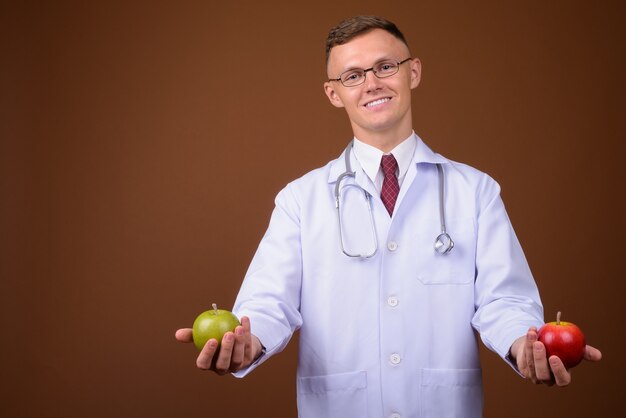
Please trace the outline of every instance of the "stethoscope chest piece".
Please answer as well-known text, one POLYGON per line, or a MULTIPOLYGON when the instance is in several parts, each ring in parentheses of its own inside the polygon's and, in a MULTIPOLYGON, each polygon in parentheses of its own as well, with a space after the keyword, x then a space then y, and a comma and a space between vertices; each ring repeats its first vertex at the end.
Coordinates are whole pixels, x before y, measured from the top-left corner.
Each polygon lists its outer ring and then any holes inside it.
POLYGON ((448 233, 442 233, 436 238, 434 247, 436 252, 443 255, 447 254, 454 248, 454 243, 448 233))

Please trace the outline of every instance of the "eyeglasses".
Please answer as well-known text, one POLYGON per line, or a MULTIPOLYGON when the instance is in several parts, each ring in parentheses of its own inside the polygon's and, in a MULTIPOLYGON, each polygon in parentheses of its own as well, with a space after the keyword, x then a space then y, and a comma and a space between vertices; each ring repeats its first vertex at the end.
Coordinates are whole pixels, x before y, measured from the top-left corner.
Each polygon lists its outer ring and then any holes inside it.
POLYGON ((339 78, 333 79, 329 79, 329 81, 340 81, 345 87, 353 87, 364 83, 366 78, 366 73, 370 71, 379 79, 390 77, 398 73, 399 71, 400 65, 413 59, 410 57, 400 62, 394 61, 383 61, 378 63, 372 67, 367 69, 359 69, 359 68, 348 70, 342 73, 339 78))

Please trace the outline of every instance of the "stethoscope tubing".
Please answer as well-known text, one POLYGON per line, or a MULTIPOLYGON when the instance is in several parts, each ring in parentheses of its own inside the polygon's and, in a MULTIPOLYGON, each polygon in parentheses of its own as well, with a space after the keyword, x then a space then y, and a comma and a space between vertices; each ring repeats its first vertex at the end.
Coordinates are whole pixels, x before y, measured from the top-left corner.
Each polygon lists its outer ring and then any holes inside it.
MULTIPOLYGON (((335 199, 339 228, 339 237, 341 249, 346 256, 354 258, 369 258, 374 256, 377 252, 378 248, 378 244, 371 204, 371 197, 366 191, 356 184, 354 186, 362 190, 367 203, 371 219, 372 233, 375 245, 374 249, 371 253, 363 254, 356 254, 350 253, 345 249, 343 237, 343 227, 341 219, 340 202, 340 187, 343 180, 348 177, 355 178, 355 171, 352 171, 350 160, 350 156, 353 146, 353 141, 351 141, 346 148, 344 152, 345 171, 337 177, 334 190, 335 199)), ((436 238, 434 246, 435 251, 440 254, 445 255, 450 253, 454 246, 454 242, 451 238, 446 229, 444 197, 445 176, 442 164, 438 163, 436 165, 438 176, 439 211, 441 232, 436 238)))

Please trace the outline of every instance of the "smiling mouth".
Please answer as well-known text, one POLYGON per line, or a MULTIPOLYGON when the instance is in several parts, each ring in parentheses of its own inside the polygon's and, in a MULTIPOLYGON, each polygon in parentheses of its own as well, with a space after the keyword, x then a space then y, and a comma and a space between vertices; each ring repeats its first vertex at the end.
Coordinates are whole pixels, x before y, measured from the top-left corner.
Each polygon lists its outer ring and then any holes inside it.
POLYGON ((370 102, 366 103, 364 106, 368 108, 374 107, 385 103, 390 101, 391 99, 390 97, 386 97, 370 102))

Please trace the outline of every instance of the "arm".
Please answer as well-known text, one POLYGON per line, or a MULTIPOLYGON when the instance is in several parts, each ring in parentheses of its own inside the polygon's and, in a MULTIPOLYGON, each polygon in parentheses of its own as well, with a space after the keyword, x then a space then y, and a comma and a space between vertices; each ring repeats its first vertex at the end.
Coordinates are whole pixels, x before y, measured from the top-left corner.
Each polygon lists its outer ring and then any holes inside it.
POLYGON ((472 322, 487 347, 494 351, 515 369, 515 363, 510 361, 509 350, 514 341, 532 327, 538 327, 544 323, 542 305, 537 287, 520 244, 513 229, 500 196, 500 188, 494 180, 485 174, 478 188, 476 259, 475 301, 476 310, 472 322))
MULTIPOLYGON (((543 321, 543 313, 539 296, 536 286, 520 245, 511 226, 503 204, 499 196, 499 185, 486 176, 481 191, 487 204, 480 209, 479 218, 477 250, 476 313, 472 323, 480 333, 485 344, 506 359, 511 361, 511 366, 516 367, 520 374, 537 384, 542 383, 549 385, 565 386, 571 382, 571 375, 557 356, 547 357, 544 345, 538 341, 537 328, 543 321)), ((585 359, 589 361, 599 361, 602 356, 600 351, 593 347, 586 346, 585 359)))
MULTIPOLYGON (((241 319, 241 326, 237 327, 233 333, 226 333, 223 338, 219 350, 217 340, 209 340, 196 360, 197 367, 204 370, 212 370, 219 374, 233 373, 237 377, 243 377, 272 355, 280 351, 288 342, 294 330, 300 326, 301 320, 298 310, 299 303, 301 268, 299 237, 299 224, 295 215, 297 208, 295 201, 287 190, 283 190, 278 196, 268 229, 259 246, 246 275, 232 312, 241 319), (254 322, 254 335, 251 331, 250 317, 254 322), (267 353, 262 342, 267 346, 267 353)), ((176 331, 176 339, 182 342, 192 342, 192 329, 184 328, 176 331)))
MULTIPOLYGON (((522 375, 536 384, 546 384, 550 386, 555 383, 559 386, 565 386, 571 383, 571 374, 565 367, 559 358, 553 355, 547 358, 545 347, 541 342, 537 340, 537 328, 531 327, 525 335, 515 340, 511 347, 510 352, 512 358, 516 363, 519 370, 522 375)), ((588 361, 600 361, 602 357, 601 351, 587 344, 584 359, 588 361)))
POLYGON ((244 377, 270 358, 284 349, 293 334, 302 324, 302 318, 299 310, 302 278, 302 251, 300 235, 300 210, 299 203, 294 191, 295 187, 291 183, 278 194, 268 227, 251 262, 233 307, 233 312, 237 317, 249 317, 254 324, 254 333, 264 345, 263 355, 249 366, 235 373, 235 377, 244 377))

